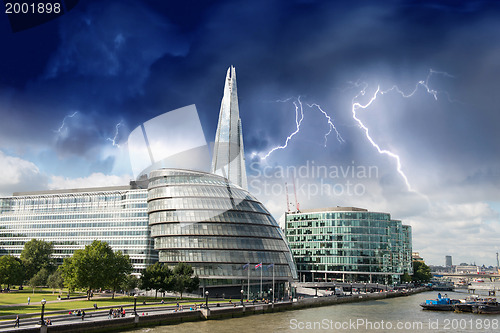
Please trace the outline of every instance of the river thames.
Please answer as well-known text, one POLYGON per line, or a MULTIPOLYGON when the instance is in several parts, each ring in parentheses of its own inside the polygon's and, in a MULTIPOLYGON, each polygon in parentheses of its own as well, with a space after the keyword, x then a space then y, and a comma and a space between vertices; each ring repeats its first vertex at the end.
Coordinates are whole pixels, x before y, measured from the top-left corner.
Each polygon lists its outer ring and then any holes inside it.
MULTIPOLYGON (((462 313, 431 311, 423 311, 419 305, 427 299, 436 298, 438 292, 426 292, 404 297, 328 306, 235 318, 230 319, 201 321, 139 329, 132 332, 150 333, 177 332, 184 333, 203 332, 303 332, 401 332, 500 332, 500 315, 480 315, 469 313, 462 313)), ((466 292, 448 292, 448 296, 452 298, 463 298, 467 296, 466 292)))

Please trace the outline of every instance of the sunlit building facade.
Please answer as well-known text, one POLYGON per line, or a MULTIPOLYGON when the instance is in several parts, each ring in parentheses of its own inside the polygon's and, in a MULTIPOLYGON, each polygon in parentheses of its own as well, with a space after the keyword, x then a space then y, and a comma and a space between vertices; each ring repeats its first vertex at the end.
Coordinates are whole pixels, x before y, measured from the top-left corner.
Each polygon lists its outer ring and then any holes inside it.
POLYGON ((291 250, 297 265, 298 274, 301 281, 339 281, 387 283, 400 281, 401 276, 405 273, 412 274, 411 245, 411 226, 402 225, 401 221, 392 220, 389 213, 370 212, 365 209, 350 207, 335 207, 333 208, 304 210, 286 214, 285 231, 291 250))
POLYGON ((159 260, 150 236, 147 209, 147 183, 133 182, 128 186, 107 187, 69 190, 56 190, 16 193, 12 196, 0 198, 0 255, 9 254, 19 257, 25 243, 34 238, 54 243, 54 256, 58 263, 62 263, 63 259, 71 256, 76 250, 81 249, 90 244, 95 240, 106 241, 115 251, 120 250, 129 256, 136 274, 150 264, 159 260))
POLYGON ((277 223, 263 205, 247 191, 231 183, 225 178, 212 174, 188 170, 162 169, 150 173, 148 200, 148 209, 151 232, 160 261, 172 266, 179 262, 185 262, 191 265, 202 282, 202 288, 224 287, 228 295, 227 288, 234 287, 233 293, 237 295, 242 287, 246 292, 250 281, 251 296, 257 296, 260 291, 260 280, 261 276, 265 285, 264 290, 268 290, 274 277, 277 288, 284 292, 286 283, 297 277, 296 269, 290 251, 283 234, 277 223))

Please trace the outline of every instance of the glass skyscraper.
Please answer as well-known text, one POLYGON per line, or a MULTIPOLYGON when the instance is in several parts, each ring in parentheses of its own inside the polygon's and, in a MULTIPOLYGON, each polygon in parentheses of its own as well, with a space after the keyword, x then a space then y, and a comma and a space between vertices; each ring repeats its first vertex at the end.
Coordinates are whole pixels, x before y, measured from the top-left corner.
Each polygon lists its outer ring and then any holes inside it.
POLYGON ((75 250, 81 249, 90 244, 96 239, 106 241, 115 251, 120 250, 129 256, 136 274, 150 264, 158 260, 157 254, 154 250, 152 241, 150 237, 147 210, 147 183, 132 182, 130 186, 123 186, 68 190, 56 190, 16 193, 12 196, 0 198, 0 255, 8 254, 19 256, 26 242, 34 238, 54 243, 54 256, 60 264, 63 259, 72 255, 75 250))
POLYGON ((348 281, 385 283, 399 281, 401 276, 405 273, 412 274, 411 255, 412 251, 411 240, 411 226, 402 225, 401 221, 391 219, 390 214, 386 213, 370 212, 365 209, 350 207, 335 207, 333 208, 304 210, 286 214, 285 231, 292 253, 296 262, 300 281, 348 281))
POLYGON ((277 223, 263 205, 247 191, 231 183, 225 178, 212 174, 188 170, 162 169, 150 173, 148 200, 149 221, 151 228, 151 235, 155 242, 155 248, 159 254, 159 260, 169 265, 174 265, 179 262, 185 262, 191 265, 205 287, 234 287, 233 294, 239 295, 240 288, 247 290, 248 279, 253 284, 252 291, 254 296, 260 286, 260 277, 268 287, 273 277, 283 291, 284 282, 288 282, 297 277, 296 269, 290 251, 283 234, 277 223))

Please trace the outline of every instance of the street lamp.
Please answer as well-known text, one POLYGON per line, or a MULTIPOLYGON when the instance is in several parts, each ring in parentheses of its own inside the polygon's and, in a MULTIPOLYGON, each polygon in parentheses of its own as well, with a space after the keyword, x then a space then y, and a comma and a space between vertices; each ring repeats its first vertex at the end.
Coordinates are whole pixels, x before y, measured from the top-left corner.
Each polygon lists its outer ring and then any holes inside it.
POLYGON ((209 309, 208 306, 208 296, 209 294, 208 289, 205 293, 206 299, 206 309, 208 310, 209 309))
POLYGON ((350 291, 351 297, 353 294, 353 285, 354 284, 350 283, 350 291))
POLYGON ((134 315, 137 316, 136 308, 137 298, 137 294, 135 294, 134 297, 134 315))
POLYGON ((319 285, 315 284, 315 297, 317 297, 318 286, 319 285))
POLYGON ((42 306, 41 315, 41 326, 45 326, 44 317, 44 309, 46 302, 45 298, 44 297, 41 301, 42 306))
POLYGON ((242 289, 240 290, 241 296, 241 303, 243 306, 243 298, 244 290, 242 289))

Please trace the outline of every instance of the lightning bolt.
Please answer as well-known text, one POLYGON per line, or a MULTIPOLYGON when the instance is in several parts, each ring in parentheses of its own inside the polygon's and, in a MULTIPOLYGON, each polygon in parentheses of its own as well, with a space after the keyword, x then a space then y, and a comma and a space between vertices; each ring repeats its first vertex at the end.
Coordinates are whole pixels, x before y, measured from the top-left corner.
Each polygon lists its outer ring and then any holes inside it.
MULTIPOLYGON (((265 160, 268 157, 275 151, 281 149, 286 149, 290 140, 300 131, 300 126, 304 118, 304 113, 303 104, 300 95, 293 103, 295 107, 295 112, 296 128, 294 132, 289 135, 286 139, 284 144, 273 148, 265 155, 260 157, 265 160), (298 118, 300 114, 300 119, 298 118)), ((325 141, 324 145, 326 146, 329 135, 334 131, 335 131, 337 139, 339 143, 344 143, 345 141, 337 129, 328 113, 323 110, 319 104, 315 103, 309 104, 305 104, 310 108, 317 108, 325 117, 329 126, 329 131, 324 135, 325 141)), ((277 102, 288 102, 294 98, 289 98, 287 99, 274 101, 277 102)), ((258 155, 257 153, 253 153, 252 156, 258 155)))
MULTIPOLYGON (((435 90, 429 87, 429 80, 433 74, 441 74, 453 78, 455 77, 445 72, 441 72, 430 69, 428 74, 426 80, 418 81, 414 89, 409 93, 404 93, 399 87, 395 85, 386 90, 381 90, 379 85, 373 95, 365 105, 355 101, 361 96, 365 96, 368 85, 366 82, 362 84, 363 88, 352 100, 352 116, 358 125, 364 132, 366 137, 372 146, 377 150, 379 154, 387 155, 396 161, 397 171, 404 181, 409 192, 410 191, 419 194, 426 198, 428 198, 413 189, 405 173, 404 173, 400 157, 396 154, 379 146, 370 135, 368 127, 358 118, 356 111, 359 109, 367 109, 376 100, 378 95, 382 95, 394 91, 396 92, 405 98, 410 98, 417 92, 420 86, 424 87, 427 93, 433 96, 436 101, 440 93, 445 94, 450 102, 455 102, 450 98, 448 93, 435 90)), ((358 82, 355 86, 361 86, 358 82)))
POLYGON ((56 130, 53 131, 61 135, 63 130, 65 126, 66 119, 68 118, 72 118, 78 114, 78 111, 75 111, 73 114, 69 115, 68 115, 64 117, 60 127, 56 130))
MULTIPOLYGON (((287 148, 288 144, 292 137, 296 135, 300 130, 300 126, 303 120, 304 116, 303 110, 303 106, 299 96, 296 101, 292 101, 295 107, 295 114, 296 130, 287 137, 285 141, 284 145, 278 146, 269 151, 262 159, 266 159, 270 154, 279 149, 283 149, 287 148), (299 117, 299 113, 300 115, 300 120, 299 117)), ((276 102, 286 102, 292 99, 293 98, 289 98, 285 100, 279 100, 276 102)))
POLYGON ((309 104, 307 105, 311 108, 316 107, 327 119, 327 121, 329 125, 329 131, 324 135, 325 141, 324 145, 326 148, 327 142, 327 138, 330 133, 334 130, 336 134, 336 137, 339 143, 345 143, 345 141, 342 137, 333 123, 331 118, 318 104, 314 103, 313 104, 309 104))
POLYGON ((115 134, 113 138, 108 138, 105 140, 110 141, 111 141, 113 146, 120 147, 118 143, 117 142, 116 143, 119 132, 119 128, 123 125, 121 120, 119 123, 115 125, 115 134))

